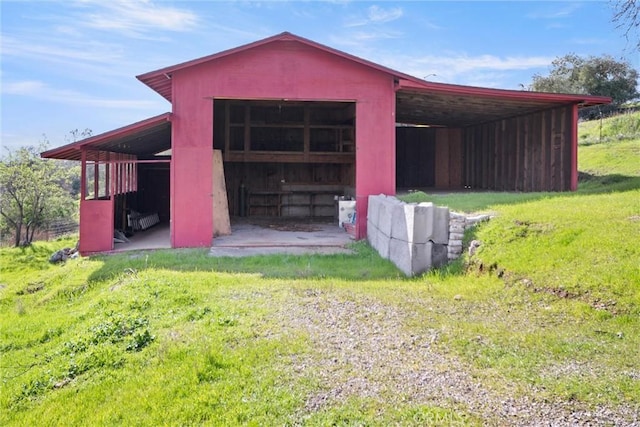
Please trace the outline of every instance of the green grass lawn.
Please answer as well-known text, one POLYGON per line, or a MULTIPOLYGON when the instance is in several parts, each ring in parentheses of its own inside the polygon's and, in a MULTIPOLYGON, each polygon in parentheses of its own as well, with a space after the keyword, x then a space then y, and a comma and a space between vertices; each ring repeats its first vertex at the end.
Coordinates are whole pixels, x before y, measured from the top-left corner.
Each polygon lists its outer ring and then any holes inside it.
POLYGON ((451 195, 436 200, 460 210, 496 212, 498 216, 466 235, 483 243, 473 260, 464 258, 439 270, 409 280, 362 242, 354 245, 355 255, 254 257, 245 259, 210 258, 205 250, 164 250, 75 259, 58 266, 46 262, 52 251, 76 243, 72 240, 35 244, 27 249, 0 249, 0 425, 430 425, 581 424, 570 414, 580 414, 596 424, 631 425, 638 420, 640 400, 640 172, 637 168, 640 139, 580 146, 581 185, 577 193, 451 195))
POLYGON ((627 113, 600 120, 592 120, 579 123, 579 145, 587 145, 628 140, 634 140, 640 138, 640 112, 627 113))

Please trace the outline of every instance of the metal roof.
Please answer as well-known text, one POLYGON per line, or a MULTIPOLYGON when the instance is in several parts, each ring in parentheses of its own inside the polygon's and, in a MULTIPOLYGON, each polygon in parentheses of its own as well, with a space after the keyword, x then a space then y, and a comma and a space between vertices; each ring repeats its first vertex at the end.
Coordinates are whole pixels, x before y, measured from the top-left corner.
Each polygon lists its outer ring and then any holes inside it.
POLYGON ((82 149, 131 154, 136 155, 139 159, 150 158, 155 154, 171 148, 171 113, 165 113, 117 129, 94 136, 41 153, 41 157, 71 160, 80 160, 82 149))

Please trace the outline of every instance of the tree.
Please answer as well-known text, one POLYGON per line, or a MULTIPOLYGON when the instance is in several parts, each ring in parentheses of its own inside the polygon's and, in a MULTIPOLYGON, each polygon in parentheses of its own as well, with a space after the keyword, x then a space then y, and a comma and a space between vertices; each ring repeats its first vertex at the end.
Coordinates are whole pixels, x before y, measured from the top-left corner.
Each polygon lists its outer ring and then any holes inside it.
POLYGON ((558 58, 553 61, 549 76, 533 75, 533 82, 530 87, 533 91, 584 94, 606 96, 612 97, 613 104, 618 105, 635 98, 639 96, 637 89, 638 72, 627 61, 618 61, 608 55, 597 57, 592 56, 584 58, 574 54, 569 54, 558 58))
POLYGON ((623 29, 626 39, 635 43, 635 49, 640 51, 640 4, 638 4, 636 0, 618 0, 613 4, 614 12, 613 21, 616 25, 617 28, 623 29), (630 40, 636 37, 635 41, 630 40))
POLYGON ((9 231, 13 233, 15 246, 19 246, 23 242, 32 242, 35 231, 46 228, 51 220, 69 215, 73 212, 75 205, 74 200, 69 191, 69 171, 62 168, 54 161, 40 158, 39 153, 47 148, 43 145, 39 147, 24 147, 9 153, 0 163, 0 226, 3 231, 9 231))

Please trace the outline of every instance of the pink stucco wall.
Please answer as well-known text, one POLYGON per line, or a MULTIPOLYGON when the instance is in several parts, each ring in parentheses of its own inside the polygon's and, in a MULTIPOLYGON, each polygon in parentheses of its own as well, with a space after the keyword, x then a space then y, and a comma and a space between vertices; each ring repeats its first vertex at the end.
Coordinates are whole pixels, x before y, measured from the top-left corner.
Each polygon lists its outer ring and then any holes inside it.
POLYGON ((295 41, 277 41, 177 71, 173 75, 172 168, 171 187, 172 247, 210 246, 213 234, 212 207, 212 184, 213 98, 308 100, 339 100, 356 102, 356 193, 358 212, 357 237, 366 237, 366 212, 368 195, 381 193, 395 194, 395 95, 393 78, 388 74, 295 41))

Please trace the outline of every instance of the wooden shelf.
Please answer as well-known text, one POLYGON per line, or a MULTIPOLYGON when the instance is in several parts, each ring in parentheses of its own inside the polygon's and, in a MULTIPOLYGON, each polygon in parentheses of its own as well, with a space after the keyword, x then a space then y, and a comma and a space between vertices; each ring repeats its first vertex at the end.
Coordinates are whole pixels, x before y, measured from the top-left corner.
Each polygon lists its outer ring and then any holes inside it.
POLYGON ((272 216, 329 217, 335 215, 335 203, 333 197, 338 193, 335 191, 255 191, 248 194, 248 212, 249 216, 272 216))
POLYGON ((315 190, 303 191, 295 190, 288 193, 284 198, 282 204, 283 213, 288 216, 328 217, 334 215, 335 203, 333 197, 338 194, 335 190, 331 191, 322 191, 315 190))
POLYGON ((232 162, 265 162, 270 163, 274 162, 283 163, 317 163, 350 164, 355 161, 355 152, 337 153, 309 153, 287 152, 267 152, 245 151, 231 151, 225 153, 225 161, 232 162))
POLYGON ((276 191, 258 191, 248 193, 248 212, 249 216, 282 216, 282 197, 288 192, 276 191))
POLYGON ((218 135, 224 139, 224 161, 258 162, 347 163, 353 163, 355 159, 355 104, 346 102, 284 102, 250 101, 223 101, 224 132, 218 135))

